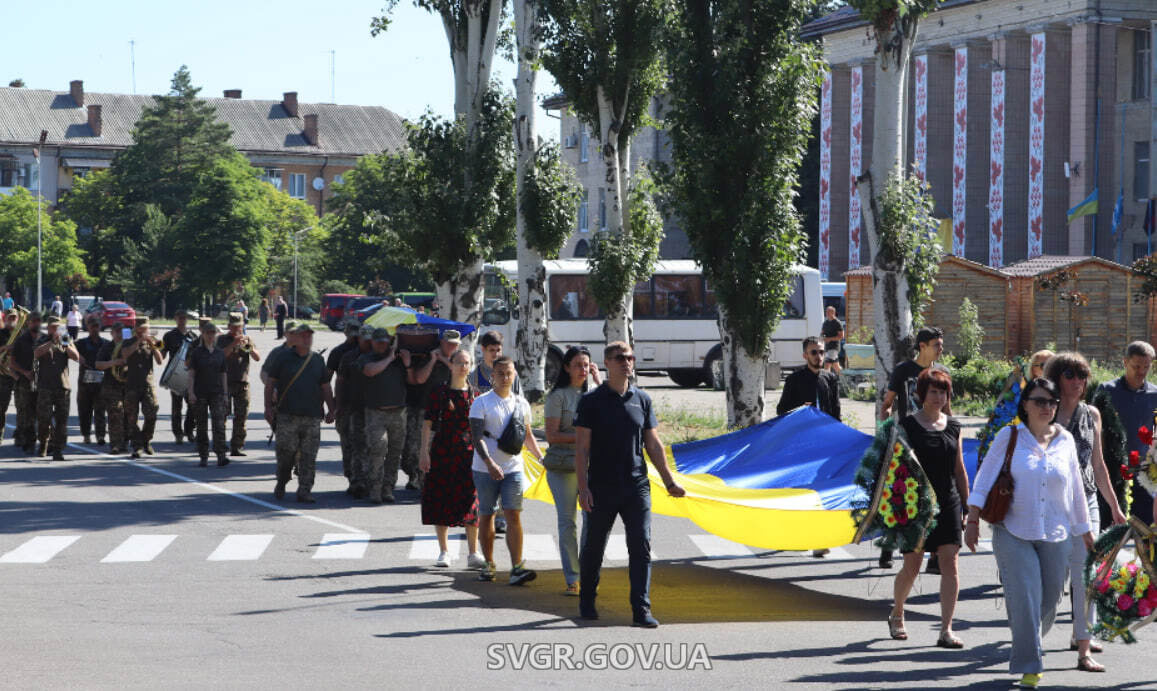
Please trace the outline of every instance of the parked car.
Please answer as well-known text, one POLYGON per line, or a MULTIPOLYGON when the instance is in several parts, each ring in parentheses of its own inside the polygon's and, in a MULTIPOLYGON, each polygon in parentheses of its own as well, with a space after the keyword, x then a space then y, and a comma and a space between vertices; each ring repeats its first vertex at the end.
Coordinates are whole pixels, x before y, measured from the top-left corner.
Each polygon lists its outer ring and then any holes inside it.
POLYGON ((318 310, 313 307, 304 304, 297 306, 296 311, 293 303, 288 303, 288 319, 299 319, 312 320, 317 319, 319 314, 318 310))
POLYGON ((346 313, 346 306, 352 298, 363 297, 358 294, 331 294, 333 293, 322 296, 320 321, 326 325, 332 330, 337 330, 346 313))
POLYGON ((123 302, 111 301, 103 301, 92 304, 86 314, 99 315, 102 328, 107 328, 116 323, 133 322, 137 316, 136 311, 130 306, 123 302))
POLYGON ((338 329, 344 328, 344 323, 348 320, 353 320, 360 324, 364 322, 365 314, 359 317, 359 313, 367 308, 382 304, 387 298, 379 296, 360 296, 349 299, 345 306, 343 318, 338 322, 338 329))

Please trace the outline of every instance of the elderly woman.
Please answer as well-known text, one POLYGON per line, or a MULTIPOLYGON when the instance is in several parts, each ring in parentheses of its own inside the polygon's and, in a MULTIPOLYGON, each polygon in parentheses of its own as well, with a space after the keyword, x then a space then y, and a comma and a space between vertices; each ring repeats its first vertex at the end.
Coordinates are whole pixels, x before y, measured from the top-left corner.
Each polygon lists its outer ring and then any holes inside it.
POLYGON ((1005 592, 1005 603, 1012 639, 1009 667, 1012 673, 1021 675, 1020 688, 1037 688, 1043 672, 1042 636, 1052 627, 1071 555, 1070 536, 1077 536, 1089 550, 1093 545, 1087 501, 1082 482, 1077 448, 1072 435, 1055 421, 1061 395, 1049 379, 1037 378, 1027 382, 1017 408, 1021 424, 1002 429, 993 442, 975 480, 970 498, 964 541, 974 553, 979 539, 979 515, 1008 457, 1014 488, 1011 502, 1003 521, 992 525, 993 548, 1005 592))
MULTIPOLYGON (((1126 518, 1118 505, 1117 498, 1102 453, 1102 425, 1099 409, 1082 402, 1091 370, 1084 357, 1074 352, 1061 352, 1050 358, 1045 366, 1046 377, 1059 389, 1060 399, 1056 422, 1063 427, 1073 436, 1093 534, 1098 534, 1100 518, 1097 496, 1098 489, 1111 509, 1114 524, 1124 523, 1126 518)), ((1073 640, 1070 647, 1078 651, 1077 669, 1088 672, 1102 672, 1106 669, 1091 657, 1090 652, 1101 652, 1101 647, 1091 642, 1090 623, 1085 617, 1085 589, 1083 577, 1086 552, 1083 540, 1070 536, 1072 547, 1069 568, 1071 580, 1073 615, 1073 640)))
POLYGON ((1043 349, 1033 353, 1030 359, 1029 375, 1027 379, 1045 378, 1045 366, 1049 359, 1054 356, 1054 352, 1047 349, 1043 349))

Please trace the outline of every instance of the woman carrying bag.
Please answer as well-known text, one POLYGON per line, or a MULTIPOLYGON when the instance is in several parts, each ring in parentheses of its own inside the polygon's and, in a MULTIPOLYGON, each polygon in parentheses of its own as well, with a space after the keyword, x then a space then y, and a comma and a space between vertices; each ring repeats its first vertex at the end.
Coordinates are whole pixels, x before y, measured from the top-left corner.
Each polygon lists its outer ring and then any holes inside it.
POLYGON ((1011 673, 1023 675, 1019 683, 1022 688, 1037 688, 1043 672, 1042 639, 1053 624, 1066 577, 1070 554, 1070 535, 1079 536, 1089 550, 1094 543, 1075 442, 1071 434, 1055 422, 1060 396, 1053 382, 1039 377, 1027 383, 1018 405, 1019 426, 1003 428, 995 438, 978 473, 968 501, 969 508, 964 537, 965 544, 975 553, 979 538, 979 522, 982 512, 993 527, 993 548, 1005 593, 1005 603, 1012 639, 1009 667, 1011 673))

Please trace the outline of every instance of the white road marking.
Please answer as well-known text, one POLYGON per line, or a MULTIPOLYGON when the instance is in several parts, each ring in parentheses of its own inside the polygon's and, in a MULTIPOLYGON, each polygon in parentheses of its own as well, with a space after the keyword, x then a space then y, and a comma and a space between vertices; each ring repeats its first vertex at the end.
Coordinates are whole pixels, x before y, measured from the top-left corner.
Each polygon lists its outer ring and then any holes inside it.
POLYGON ((132 535, 101 560, 102 563, 132 562, 148 562, 154 559, 176 539, 177 535, 132 535))
MULTIPOLYGON (((604 559, 609 560, 627 561, 629 558, 629 554, 626 543, 626 537, 624 533, 611 533, 608 538, 604 552, 604 559)), ((651 558, 653 561, 657 559, 655 552, 651 550, 651 558)))
POLYGON ((0 556, 0 563, 15 563, 38 564, 47 562, 79 539, 80 535, 62 535, 60 536, 39 536, 31 538, 18 547, 0 556))
MULTIPOLYGON (((436 536, 428 534, 415 534, 411 543, 409 555, 410 560, 433 562, 439 557, 439 549, 436 536)), ((451 562, 455 561, 460 557, 464 534, 450 534, 448 538, 448 549, 451 562)))
POLYGON ((249 535, 227 535, 208 558, 207 561, 252 561, 260 558, 275 536, 271 534, 249 535))
POLYGON ((525 534, 523 544, 523 560, 538 561, 560 561, 560 555, 553 536, 549 534, 525 534))
POLYGON ((360 559, 365 555, 370 536, 363 533, 328 533, 323 536, 322 540, 313 556, 313 559, 360 559))
POLYGON ((710 534, 693 534, 688 536, 700 551, 708 558, 735 558, 752 557, 753 553, 747 546, 710 534))

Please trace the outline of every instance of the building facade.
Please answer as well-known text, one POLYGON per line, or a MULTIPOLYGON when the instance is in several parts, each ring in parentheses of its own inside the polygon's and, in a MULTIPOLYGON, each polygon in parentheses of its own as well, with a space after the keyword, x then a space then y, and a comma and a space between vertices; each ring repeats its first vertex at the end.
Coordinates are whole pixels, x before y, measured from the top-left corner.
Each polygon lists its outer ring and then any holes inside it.
MULTIPOLYGON (((286 92, 281 101, 243 99, 241 90, 226 90, 221 98, 204 99, 215 108, 218 119, 231 127, 231 144, 263 172, 263 178, 293 197, 308 202, 321 214, 334 182, 355 166, 360 156, 398 150, 406 144, 401 117, 383 107, 300 103, 295 92, 286 92)), ((39 193, 54 206, 72 186, 74 178, 111 165, 115 155, 132 144, 132 131, 144 108, 154 103, 152 96, 84 92, 83 81, 76 80, 66 92, 0 86, 0 195, 20 186, 39 193), (36 160, 36 150, 40 153, 39 167, 36 160)))
MULTIPOLYGON (((1044 255, 1093 255, 1125 263, 1151 252, 1152 199, 1157 183, 1149 155, 1157 146, 1157 102, 1152 38, 1157 15, 1155 0, 948 0, 921 22, 909 71, 905 160, 910 170, 927 182, 935 201, 935 215, 949 231, 943 242, 950 253, 993 268, 1044 255), (1099 212, 1067 221, 1067 212, 1095 197, 1099 212), (1121 213, 1113 214, 1120 197, 1121 213)), ((856 10, 843 8, 804 27, 803 37, 821 40, 828 65, 821 94, 819 267, 824 277, 835 277, 870 260, 855 180, 870 164, 874 107, 874 43, 856 10)))

